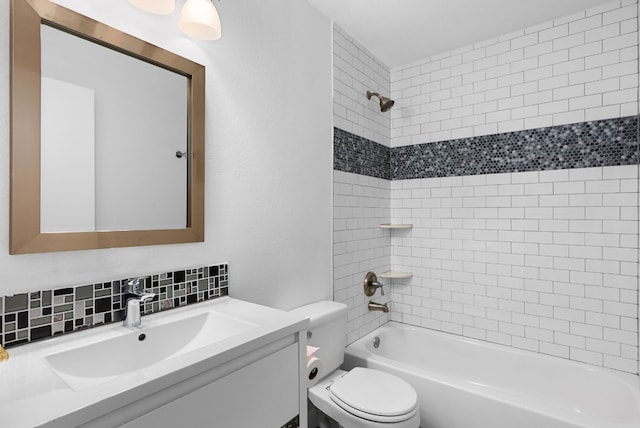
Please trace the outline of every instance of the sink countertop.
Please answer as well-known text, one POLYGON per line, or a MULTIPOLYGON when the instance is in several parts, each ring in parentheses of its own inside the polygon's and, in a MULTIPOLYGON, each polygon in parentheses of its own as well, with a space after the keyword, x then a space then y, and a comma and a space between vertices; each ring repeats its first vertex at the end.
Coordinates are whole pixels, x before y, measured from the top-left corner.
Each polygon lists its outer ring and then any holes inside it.
MULTIPOLYGON (((14 428, 42 426, 53 427, 68 427, 72 418, 73 424, 89 422, 100 415, 105 414, 184 380, 191 378, 308 327, 308 320, 283 311, 227 297, 217 299, 150 315, 144 316, 141 330, 126 328, 119 322, 45 340, 9 349, 10 359, 0 365, 0 424, 14 428), (204 313, 208 311, 252 324, 246 330, 204 346, 171 356, 152 365, 115 376, 91 387, 76 392, 61 379, 46 360, 46 356, 127 334, 134 330, 144 334, 145 328, 204 313)), ((169 340, 167 346, 172 346, 169 340)))

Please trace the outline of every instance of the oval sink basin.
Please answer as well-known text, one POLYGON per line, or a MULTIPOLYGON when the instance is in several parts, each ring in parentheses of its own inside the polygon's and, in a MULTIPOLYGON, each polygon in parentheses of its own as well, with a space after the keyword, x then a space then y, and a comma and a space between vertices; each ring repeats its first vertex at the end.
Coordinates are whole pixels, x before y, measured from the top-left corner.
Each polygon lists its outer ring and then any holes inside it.
POLYGON ((101 340, 98 336, 94 342, 57 353, 47 355, 45 359, 59 377, 73 389, 78 391, 109 380, 129 372, 140 369, 224 339, 254 327, 256 324, 211 312, 205 312, 190 317, 164 320, 160 323, 144 319, 142 328, 134 329, 119 327, 121 334, 101 340))

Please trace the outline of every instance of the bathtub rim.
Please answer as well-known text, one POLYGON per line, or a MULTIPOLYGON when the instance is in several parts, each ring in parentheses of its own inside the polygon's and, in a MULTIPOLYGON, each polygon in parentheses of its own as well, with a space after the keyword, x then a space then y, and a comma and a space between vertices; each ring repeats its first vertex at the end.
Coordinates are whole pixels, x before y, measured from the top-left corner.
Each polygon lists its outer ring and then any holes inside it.
MULTIPOLYGON (((459 341, 473 344, 486 348, 497 348, 517 355, 534 356, 550 361, 560 362, 566 364, 574 365, 574 364, 593 371, 600 372, 614 376, 628 384, 640 393, 640 374, 634 374, 578 361, 515 347, 504 345, 499 343, 482 340, 456 334, 433 329, 426 327, 412 325, 390 320, 379 326, 374 330, 347 345, 344 350, 351 347, 358 348, 357 343, 366 343, 366 339, 371 340, 375 337, 378 330, 385 328, 400 328, 421 331, 425 331, 436 336, 443 337, 452 337, 459 341)), ((362 350, 368 351, 363 345, 362 350)))
MULTIPOLYGON (((375 355, 374 360, 379 360, 380 364, 388 364, 396 360, 385 356, 373 354, 367 348, 367 344, 382 331, 398 329, 415 330, 420 333, 432 335, 450 340, 460 341, 484 348, 495 349, 517 355, 539 358, 553 363, 578 367, 589 371, 606 375, 612 375, 616 379, 632 389, 635 395, 640 399, 640 376, 563 358, 467 337, 459 335, 393 321, 389 321, 357 340, 349 344, 345 349, 345 356, 350 355, 357 359, 368 361, 370 355, 375 355)), ((506 404, 514 406, 528 411, 532 411, 573 424, 580 423, 595 427, 590 420, 577 417, 575 413, 567 412, 563 406, 556 406, 552 403, 541 401, 538 406, 531 407, 525 405, 521 394, 510 396, 499 389, 479 388, 471 382, 427 369, 426 373, 431 376, 433 381, 455 388, 460 388, 472 394, 485 395, 491 392, 491 398, 506 404)), ((396 370, 411 376, 410 364, 400 362, 396 364, 389 364, 396 370)), ((635 422, 609 421, 615 427, 635 427, 635 422)))

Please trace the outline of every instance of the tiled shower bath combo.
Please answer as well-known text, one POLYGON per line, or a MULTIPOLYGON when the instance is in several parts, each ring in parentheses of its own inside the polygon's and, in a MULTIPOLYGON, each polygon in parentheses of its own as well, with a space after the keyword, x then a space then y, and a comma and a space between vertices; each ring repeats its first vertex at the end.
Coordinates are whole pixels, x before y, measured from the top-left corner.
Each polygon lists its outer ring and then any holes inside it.
MULTIPOLYGON (((9 296, 0 297, 0 345, 8 347, 109 323, 122 321, 126 301, 122 289, 130 277, 100 283, 79 285, 53 289, 41 290, 9 296)), ((228 264, 218 264, 144 276, 144 290, 158 295, 155 299, 142 305, 143 315, 171 309, 228 295, 228 264)))
MULTIPOLYGON (((391 264, 395 269, 413 272, 413 279, 394 282, 392 319, 408 323, 631 372, 636 371, 637 291, 635 277, 637 254, 637 145, 635 137, 637 118, 633 117, 476 138, 476 144, 470 145, 464 140, 436 144, 442 151, 411 146, 415 154, 407 160, 405 147, 390 149, 390 165, 400 164, 395 155, 400 152, 403 167, 416 174, 386 183, 378 178, 336 172, 336 201, 349 207, 349 198, 368 192, 359 188, 391 193, 390 217, 392 222, 415 224, 411 232, 397 232, 391 239, 391 264), (603 165, 589 168, 571 168, 584 165, 576 153, 580 147, 591 147, 591 153, 597 153, 608 139, 616 141, 608 155, 593 157, 603 165), (534 155, 536 160, 564 158, 564 163, 546 163, 556 167, 538 171, 516 172, 525 152, 534 155), (477 140, 498 140, 515 142, 506 156, 483 156, 493 145, 478 144, 477 140), (460 161, 454 170, 446 170, 447 160, 460 156, 460 146, 466 151, 464 159, 488 159, 485 164, 469 162, 468 171, 460 161), (423 164, 443 156, 439 171, 425 170, 423 164), (547 135, 562 135, 566 138, 548 139, 547 135), (425 172, 436 177, 420 178, 425 172), (527 147, 537 147, 538 156, 527 147)), ((336 154, 344 151, 345 131, 336 130, 336 154)), ((375 231, 384 218, 378 218, 366 225, 382 237, 383 231, 375 231)), ((349 135, 350 144, 360 139, 349 135)))
POLYGON ((368 50, 335 25, 334 29, 334 298, 349 305, 348 342, 354 342, 388 319, 636 374, 639 361, 638 342, 638 51, 637 0, 620 0, 392 69, 385 68, 368 50), (361 281, 368 269, 380 273, 389 269, 413 273, 411 278, 390 281, 391 316, 362 310, 361 281), (388 95, 397 102, 389 113, 379 113, 363 94, 372 88, 388 95), (413 229, 383 230, 380 223, 413 224, 413 229), (379 132, 379 122, 387 119, 391 133, 379 132))

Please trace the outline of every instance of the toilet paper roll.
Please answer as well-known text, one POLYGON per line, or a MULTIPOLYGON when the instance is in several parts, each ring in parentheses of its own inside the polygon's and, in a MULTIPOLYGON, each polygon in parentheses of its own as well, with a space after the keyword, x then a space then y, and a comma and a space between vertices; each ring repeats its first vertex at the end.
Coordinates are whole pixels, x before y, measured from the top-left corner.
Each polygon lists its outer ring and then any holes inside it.
POLYGON ((307 388, 314 386, 320 379, 323 366, 321 360, 315 357, 312 357, 307 360, 307 388))

